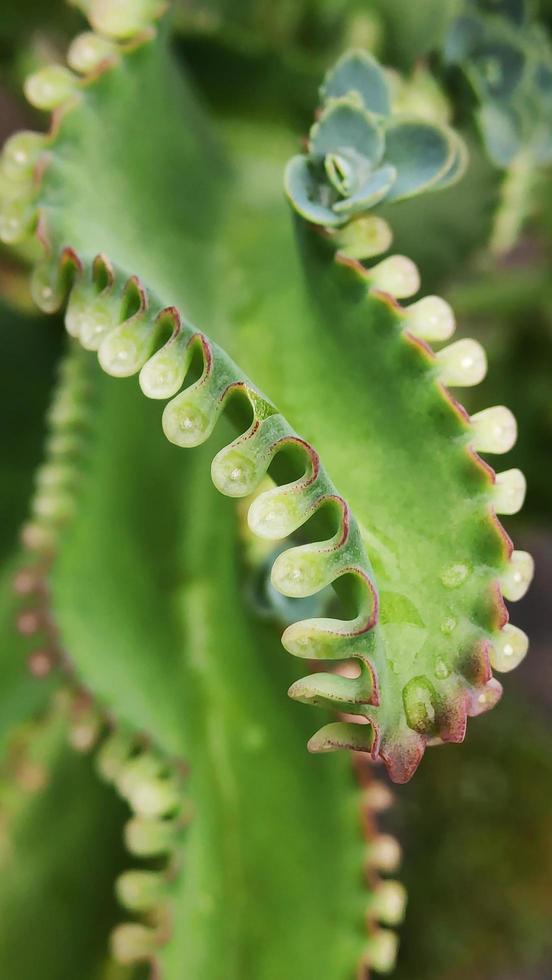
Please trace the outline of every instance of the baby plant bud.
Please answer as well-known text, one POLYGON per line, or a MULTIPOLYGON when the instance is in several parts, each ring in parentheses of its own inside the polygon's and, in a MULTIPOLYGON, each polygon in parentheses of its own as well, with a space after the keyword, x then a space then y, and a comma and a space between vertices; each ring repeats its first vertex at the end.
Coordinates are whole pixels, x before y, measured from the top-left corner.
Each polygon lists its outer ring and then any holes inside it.
POLYGON ((9 138, 4 145, 1 158, 2 166, 2 171, 10 180, 27 180, 31 178, 38 159, 46 143, 46 138, 41 134, 29 131, 22 131, 16 133, 9 138))
POLYGON ((498 514, 508 515, 517 514, 522 507, 524 502, 526 491, 526 480, 524 475, 521 470, 515 468, 496 474, 494 490, 494 503, 495 509, 498 514))
POLYGON ((375 887, 368 908, 368 915, 384 924, 393 926, 401 923, 404 918, 407 900, 406 889, 399 881, 380 881, 375 887))
POLYGON ((73 41, 68 50, 67 59, 69 66, 75 71, 82 74, 93 72, 104 62, 117 56, 117 47, 113 42, 92 32, 86 32, 77 36, 73 41))
POLYGON ((415 294, 420 289, 420 275, 417 267, 413 261, 404 255, 392 255, 369 269, 369 276, 373 287, 388 293, 397 299, 406 298, 415 294))
POLYGON ((154 930, 139 923, 123 923, 115 928, 111 936, 111 949, 115 960, 119 963, 126 965, 150 959, 154 954, 158 946, 158 941, 154 930))
POLYGON ((386 221, 379 217, 371 215, 367 215, 352 220, 335 234, 335 240, 340 253, 349 259, 367 259, 378 255, 388 250, 392 242, 392 232, 386 221))
POLYGON ((434 342, 446 341, 453 335, 455 328, 455 317, 452 309, 448 303, 439 296, 427 296, 410 305, 403 310, 406 320, 406 328, 416 336, 427 341, 434 342))
POLYGON ((104 35, 119 39, 127 39, 147 28, 150 24, 164 9, 165 4, 156 0, 91 0, 88 13, 92 26, 104 35))
POLYGON ((136 870, 130 870, 120 875, 116 882, 116 894, 121 904, 131 911, 147 911, 153 908, 163 900, 165 887, 165 880, 159 872, 136 870))
POLYGON ((487 359, 483 347, 475 340, 464 338, 439 351, 436 356, 439 370, 439 379, 443 384, 451 386, 472 386, 481 382, 485 376, 487 369, 487 359))
POLYGON ((506 453, 514 446, 517 436, 517 423, 511 411, 503 406, 497 406, 484 410, 471 417, 472 429, 472 444, 477 451, 498 454, 506 453))
POLYGON ((77 91, 77 78, 70 70, 60 65, 50 65, 29 76, 25 82, 24 89, 27 99, 36 109, 52 110, 58 107, 77 91))
POLYGON ((402 854, 400 846, 397 840, 393 836, 386 834, 381 834, 367 845, 366 858, 368 867, 387 872, 395 872, 398 868, 401 862, 402 854))
POLYGON ((174 822, 169 820, 162 820, 140 817, 134 817, 125 825, 125 842, 128 849, 132 854, 142 857, 156 856, 167 853, 174 846, 176 831, 174 822))
POLYGON ((499 672, 508 672, 516 668, 524 658, 528 650, 529 641, 525 633, 520 629, 508 623, 503 627, 498 636, 494 638, 490 656, 492 666, 499 672))
POLYGON ((379 973, 391 973, 395 966, 398 949, 398 938, 393 931, 386 929, 379 929, 371 935, 365 948, 365 959, 367 964, 374 970, 379 973))
POLYGON ((516 601, 522 598, 526 593, 531 583, 534 573, 534 560, 530 554, 524 551, 514 550, 511 557, 507 570, 503 573, 501 580, 501 587, 505 598, 512 601, 516 601))

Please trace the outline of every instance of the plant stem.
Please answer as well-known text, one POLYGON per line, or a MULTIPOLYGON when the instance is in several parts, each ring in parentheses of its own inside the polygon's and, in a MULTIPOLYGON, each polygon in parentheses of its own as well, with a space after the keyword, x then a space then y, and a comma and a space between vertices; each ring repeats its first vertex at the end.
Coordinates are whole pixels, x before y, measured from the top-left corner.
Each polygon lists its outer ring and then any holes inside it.
POLYGON ((520 154, 506 171, 501 190, 501 200, 496 214, 489 244, 490 251, 495 256, 505 255, 513 249, 520 235, 523 225, 530 213, 532 206, 535 173, 532 161, 528 154, 520 154))

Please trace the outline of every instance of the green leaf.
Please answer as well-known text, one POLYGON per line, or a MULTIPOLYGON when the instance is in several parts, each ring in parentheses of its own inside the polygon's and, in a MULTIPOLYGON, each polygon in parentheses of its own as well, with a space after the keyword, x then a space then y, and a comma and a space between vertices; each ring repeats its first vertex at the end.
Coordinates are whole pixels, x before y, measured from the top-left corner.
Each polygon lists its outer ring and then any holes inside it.
POLYGON ((360 957, 364 941, 356 911, 368 901, 359 873, 362 848, 348 758, 337 766, 326 765, 328 759, 313 760, 301 750, 310 727, 308 712, 274 696, 293 666, 283 661, 276 632, 258 623, 244 604, 236 550, 234 513, 206 482, 208 455, 200 449, 188 487, 190 504, 180 537, 185 585, 175 597, 174 609, 182 632, 182 652, 188 666, 185 696, 187 723, 193 736, 190 788, 197 808, 184 857, 185 871, 173 890, 174 914, 185 925, 160 952, 159 963, 165 976, 219 977, 222 971, 226 980, 242 980, 244 975, 263 980, 284 976, 290 961, 297 976, 309 980, 345 977, 360 957), (275 827, 286 846, 273 847, 275 827), (328 847, 329 840, 340 841, 338 848, 328 847))
POLYGON ((520 82, 524 71, 526 62, 524 52, 511 43, 493 39, 478 45, 470 63, 466 67, 466 72, 476 92, 480 98, 506 99, 510 97, 520 82))
POLYGON ((116 237, 118 254, 125 255, 125 267, 137 270, 136 274, 165 285, 163 291, 197 318, 207 317, 212 298, 211 275, 198 261, 198 256, 211 240, 221 216, 220 199, 228 178, 228 167, 212 129, 198 108, 190 84, 176 70, 167 53, 167 41, 161 36, 157 43, 139 46, 128 52, 122 68, 105 71, 81 89, 78 111, 65 113, 56 141, 62 168, 53 167, 48 177, 52 213, 61 237, 89 256, 112 253, 116 237), (111 177, 131 159, 126 178, 115 188, 111 177), (182 295, 179 288, 183 267, 190 270, 189 283, 182 295), (193 173, 194 194, 183 193, 183 181, 193 173), (114 213, 119 213, 116 236, 106 233, 114 213), (73 202, 70 216, 55 201, 62 202, 68 194, 73 202), (152 229, 155 229, 155 248, 144 245, 152 242, 152 229), (136 117, 137 98, 140 102, 140 117, 136 117), (128 154, 132 131, 132 155, 128 154), (152 198, 152 183, 156 189, 152 198))
POLYGON ((86 458, 86 474, 80 487, 78 516, 67 530, 52 574, 54 610, 66 646, 81 676, 103 705, 132 730, 149 730, 166 754, 183 756, 187 748, 183 740, 184 722, 179 678, 182 670, 178 639, 170 609, 170 591, 178 574, 175 566, 174 549, 179 496, 186 479, 187 459, 179 456, 165 440, 153 437, 158 433, 157 407, 139 396, 132 381, 109 380, 96 368, 96 409, 90 448, 86 458), (157 505, 158 488, 163 486, 162 506, 157 505), (133 484, 140 488, 136 493, 128 492, 133 484))
POLYGON ((459 137, 453 130, 448 130, 448 134, 452 142, 453 148, 452 158, 448 167, 442 176, 428 189, 433 191, 445 189, 455 184, 464 176, 469 160, 467 147, 463 139, 459 137))
POLYGON ((455 160, 457 145, 446 130, 429 123, 397 120, 387 125, 385 132, 385 160, 396 168, 397 177, 386 197, 388 201, 401 200, 434 186, 449 172, 455 160))
POLYGON ((481 37, 481 26, 476 16, 463 15, 454 19, 446 36, 443 47, 443 56, 446 64, 458 64, 463 62, 473 54, 481 37))
POLYGON ((18 727, 28 722, 44 709, 50 698, 55 680, 33 677, 28 670, 28 657, 33 649, 33 641, 26 637, 17 629, 16 622, 18 614, 27 607, 25 597, 17 596, 14 589, 14 580, 17 572, 21 570, 24 561, 19 557, 6 562, 3 567, 0 579, 0 666, 2 681, 0 699, 0 758, 5 751, 11 735, 18 727))
POLYGON ((296 156, 291 158, 286 166, 284 178, 285 191, 294 208, 308 221, 330 227, 337 226, 342 222, 342 218, 332 210, 330 206, 321 202, 321 194, 320 181, 313 171, 313 165, 306 156, 296 156))
POLYGON ((535 83, 542 96, 549 99, 552 95, 552 65, 548 62, 542 62, 535 68, 535 83))
POLYGON ((497 204, 498 189, 496 169, 491 164, 478 138, 472 136, 467 143, 470 163, 461 181, 452 187, 432 196, 429 208, 427 199, 422 195, 410 198, 398 205, 382 203, 380 210, 382 217, 393 224, 394 245, 398 253, 412 257, 420 267, 425 288, 429 292, 438 293, 460 265, 466 261, 490 236, 493 212, 497 204), (420 236, 419 230, 422 224, 426 230, 425 236, 420 236))
MULTIPOLYGON (((493 488, 491 472, 472 451, 502 452, 511 446, 516 424, 504 408, 468 420, 443 390, 443 383, 474 384, 486 358, 472 342, 466 377, 465 358, 456 346, 435 356, 415 335, 431 339, 437 319, 440 338, 451 335, 453 315, 439 299, 405 309, 397 302, 418 288, 418 273, 406 257, 392 256, 369 269, 337 262, 332 241, 296 223, 295 233, 275 183, 245 179, 218 183, 218 171, 202 172, 202 179, 229 193, 217 228, 205 221, 204 233, 217 237, 216 288, 201 294, 211 330, 255 378, 255 386, 228 355, 166 302, 180 296, 183 309, 198 308, 202 284, 213 281, 213 257, 203 260, 188 238, 197 225, 195 166, 202 162, 191 127, 182 150, 191 184, 190 229, 184 238, 190 260, 175 271, 174 256, 163 258, 170 228, 164 169, 149 171, 148 217, 164 218, 164 239, 154 260, 147 249, 138 261, 143 281, 128 277, 141 247, 143 173, 124 186, 128 200, 139 195, 121 230, 81 192, 87 178, 73 179, 72 171, 93 172, 108 201, 115 196, 113 160, 82 154, 105 129, 100 104, 118 105, 118 75, 124 73, 123 100, 127 108, 144 77, 164 88, 166 76, 150 73, 147 45, 79 92, 79 101, 68 107, 49 146, 50 163, 38 191, 52 246, 52 262, 44 270, 59 293, 65 263, 83 264, 70 298, 67 326, 77 337, 84 320, 102 328, 99 358, 104 369, 119 376, 141 370, 141 386, 151 398, 171 398, 162 421, 168 438, 180 447, 197 445, 209 437, 224 407, 236 409, 241 422, 236 440, 217 454, 213 466, 214 481, 229 496, 245 496, 256 488, 268 468, 279 484, 250 504, 249 521, 258 534, 279 539, 296 533, 317 512, 322 537, 281 554, 273 570, 274 581, 287 595, 310 595, 335 582, 337 616, 292 623, 282 641, 293 655, 322 661, 359 659, 360 676, 337 681, 333 697, 319 699, 362 714, 372 725, 371 752, 386 762, 396 781, 410 777, 430 739, 462 740, 467 716, 494 704, 501 687, 491 680, 489 657, 501 668, 520 659, 527 646, 524 633, 503 629, 504 608, 494 582, 508 573, 508 542, 493 515, 507 478, 493 488), (173 398, 197 353, 202 365, 197 378, 173 398), (112 265, 95 254, 104 223, 112 265), (279 455, 285 448, 299 453, 299 473, 279 455), (261 394, 258 383, 277 396, 277 405, 261 394), (78 256, 63 247, 75 241, 78 256), (243 422, 244 407, 252 425, 243 422)), ((177 704, 156 719, 153 692, 169 704, 166 681, 142 663, 136 665, 136 691, 120 698, 121 710, 134 710, 138 698, 144 720, 166 740, 175 727, 177 704)), ((170 618, 164 640, 149 623, 147 592, 144 587, 127 647, 131 650, 146 635, 170 651, 170 618)), ((103 692, 112 697, 129 674, 117 661, 95 667, 91 645, 86 660, 103 692)), ((94 524, 74 553, 74 560, 92 547, 96 527, 116 527, 101 501, 94 524)), ((156 121, 159 91, 142 110, 168 142, 163 161, 170 157, 166 115, 156 121)), ((106 646, 117 612, 106 586, 102 646, 106 646)), ((258 173, 263 140, 254 142, 255 163, 242 158, 239 169, 248 176, 258 173)), ((316 703, 319 695, 304 681, 291 692, 316 703)), ((136 559, 122 552, 120 581, 126 580, 136 559)), ((99 562, 84 593, 89 603, 104 563, 99 562)), ((64 628, 78 615, 75 595, 64 628)), ((140 148, 136 168, 152 163, 140 148)))
POLYGON ((384 116, 390 114, 390 97, 387 83, 384 73, 376 60, 365 51, 353 50, 345 53, 326 75, 320 90, 322 98, 325 102, 355 93, 360 96, 365 108, 376 114, 384 116))
POLYGON ((552 51, 547 33, 537 21, 529 18, 529 5, 505 2, 497 4, 483 3, 474 5, 477 12, 468 31, 462 17, 453 23, 445 49, 445 58, 449 48, 455 49, 451 58, 460 65, 478 97, 477 117, 488 154, 496 165, 503 168, 509 167, 525 152, 535 165, 544 165, 548 158, 550 119, 549 93, 552 89, 552 51), (466 45, 456 43, 464 37, 466 45))
MULTIPOLYGON (((463 380, 464 358, 451 348, 434 356, 422 339, 451 334, 451 315, 443 300, 405 308, 397 301, 415 291, 417 272, 405 257, 394 256, 367 269, 336 260, 333 241, 290 217, 274 177, 274 145, 264 129, 254 144, 254 161, 236 154, 234 172, 222 165, 185 88, 176 98, 162 42, 149 44, 149 36, 110 70, 74 89, 74 99, 63 104, 47 146, 48 166, 34 192, 51 252, 34 283, 45 306, 62 295, 73 267, 67 327, 119 381, 98 382, 99 408, 76 519, 62 541, 53 578, 55 610, 78 676, 133 731, 144 732, 164 755, 188 760, 196 816, 170 885, 172 935, 156 957, 167 980, 186 974, 208 980, 273 980, 293 972, 303 980, 341 980, 355 969, 362 953, 362 844, 347 758, 313 760, 301 748, 313 725, 306 711, 281 696, 290 681, 296 698, 356 714, 369 724, 339 723, 310 740, 311 748, 356 747, 385 762, 398 782, 412 775, 429 740, 461 741, 468 714, 477 714, 499 697, 500 686, 490 678, 489 655, 502 666, 518 645, 506 631, 497 580, 511 574, 508 543, 493 513, 502 486, 473 452, 497 449, 496 430, 509 436, 514 425, 507 414, 468 421, 442 388, 446 377, 463 380), (268 470, 278 484, 257 496, 249 508, 250 525, 270 538, 291 538, 273 566, 273 581, 292 599, 336 587, 332 617, 292 623, 284 638, 285 648, 300 658, 359 663, 358 677, 323 672, 297 680, 272 631, 259 624, 245 602, 234 506, 214 494, 205 453, 185 454, 159 439, 158 415, 124 376, 137 373, 148 397, 167 401, 162 421, 169 440, 183 448, 208 439, 224 408, 236 423, 233 443, 223 421, 212 471, 216 482, 229 496, 248 496, 268 470), (195 315, 255 377, 255 386, 223 350, 190 323, 195 315)), ((454 145, 436 181, 456 169, 454 145)))
POLYGON ((507 167, 514 159, 521 150, 523 145, 520 129, 519 121, 510 106, 490 102, 482 105, 478 111, 478 119, 490 157, 498 166, 507 167))
POLYGON ((365 111, 354 103, 345 99, 334 101, 323 110, 319 120, 310 130, 309 149, 314 158, 322 158, 331 153, 335 153, 344 148, 352 148, 374 167, 381 159, 384 148, 384 139, 380 125, 365 111))
POLYGON ((0 555, 6 559, 16 546, 15 534, 25 517, 32 488, 33 472, 40 459, 43 433, 40 421, 47 407, 56 357, 59 353, 62 323, 49 321, 33 312, 24 313, 12 308, 4 301, 0 299, 0 409, 6 433, 17 433, 17 438, 6 438, 3 450, 2 473, 2 495, 0 517, 0 555), (24 407, 21 400, 21 379, 23 375, 28 379, 24 407))
POLYGON ((397 170, 392 166, 387 164, 372 172, 356 192, 345 199, 334 204, 333 209, 341 218, 345 214, 348 218, 356 213, 360 213, 373 206, 388 196, 397 176, 397 170))
MULTIPOLYGON (((241 316, 237 342, 248 367, 263 384, 271 384, 287 414, 311 434, 358 514, 375 567, 381 598, 381 634, 376 628, 371 653, 381 670, 382 707, 359 709, 391 730, 398 721, 390 721, 399 693, 415 663, 427 677, 434 677, 440 654, 448 664, 450 653, 471 644, 455 631, 461 621, 479 619, 480 583, 477 558, 458 591, 445 587, 439 578, 455 554, 465 553, 467 540, 474 544, 479 532, 470 531, 475 498, 485 524, 484 485, 473 470, 473 485, 458 458, 454 464, 456 431, 461 442, 462 423, 452 417, 434 385, 424 375, 424 354, 405 348, 391 307, 374 297, 367 297, 361 279, 336 267, 306 232, 300 240, 307 268, 303 272, 294 257, 292 239, 274 204, 266 209, 263 227, 270 227, 273 242, 278 242, 269 270, 262 262, 261 234, 252 235, 258 218, 250 211, 243 240, 248 242, 248 263, 254 253, 260 257, 251 268, 250 282, 255 284, 255 314, 241 316), (417 616, 398 623, 391 596, 397 594, 408 599, 417 616), (252 342, 258 316, 270 326, 261 348, 252 342), (448 638, 442 630, 443 603, 456 624, 448 638), (348 463, 360 445, 364 448, 354 467, 348 463), (285 297, 275 289, 279 280, 288 283, 285 297), (431 498, 432 517, 422 516, 431 498), (455 512, 453 543, 449 518, 455 512), (437 513, 433 489, 439 487, 437 513), (307 384, 304 365, 309 364, 307 384), (420 579, 420 568, 428 570, 420 579)), ((403 747, 388 747, 406 773, 413 764, 416 740, 403 729, 403 747)), ((504 561, 500 540, 491 529, 485 535, 485 565, 504 561)), ((241 222, 247 221, 242 205, 241 222)))
POLYGON ((87 980, 94 980, 105 957, 108 934, 118 916, 113 894, 113 877, 124 860, 122 842, 123 808, 93 773, 90 760, 77 754, 67 743, 67 724, 62 711, 55 710, 43 720, 27 727, 13 743, 11 756, 2 774, 0 911, 2 923, 0 934, 0 970, 4 976, 16 976, 22 980, 73 980, 77 976, 87 980))
POLYGON ((182 454, 160 437, 155 408, 128 382, 104 379, 100 386, 97 434, 88 463, 77 519, 62 548, 54 576, 55 609, 80 676, 131 729, 151 732, 161 750, 186 760, 194 815, 178 860, 182 869, 170 886, 170 912, 179 926, 158 954, 158 965, 170 980, 184 972, 210 980, 243 978, 244 962, 251 978, 266 980, 282 975, 291 955, 300 976, 315 980, 321 975, 340 980, 361 955, 364 933, 355 913, 365 900, 361 877, 362 847, 352 774, 347 758, 314 760, 303 749, 312 728, 310 711, 298 709, 283 693, 295 676, 289 659, 283 656, 276 630, 257 621, 244 595, 234 507, 214 490, 209 475, 209 451, 182 454), (286 841, 285 848, 272 847, 275 827, 286 841), (136 472, 140 472, 139 493, 128 492, 136 472), (340 840, 339 848, 327 848, 327 840, 340 840), (333 943, 324 941, 330 929, 333 943))

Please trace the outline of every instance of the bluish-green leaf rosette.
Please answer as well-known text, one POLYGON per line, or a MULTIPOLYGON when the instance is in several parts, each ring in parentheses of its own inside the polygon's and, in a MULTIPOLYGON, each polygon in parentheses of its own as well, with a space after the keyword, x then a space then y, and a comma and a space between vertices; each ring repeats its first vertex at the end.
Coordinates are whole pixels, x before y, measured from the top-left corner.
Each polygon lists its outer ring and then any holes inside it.
POLYGON ((552 162, 552 47, 545 31, 530 18, 527 4, 520 0, 467 0, 464 12, 453 21, 444 45, 444 59, 446 64, 458 66, 467 78, 479 104, 476 115, 486 149, 492 161, 499 167, 507 168, 523 154, 539 167, 552 162))
POLYGON ((307 154, 293 157, 286 168, 285 185, 287 195, 294 209, 308 221, 327 227, 339 227, 383 201, 398 201, 428 190, 439 189, 459 179, 465 166, 465 149, 459 137, 447 127, 414 118, 392 114, 389 88, 385 74, 375 59, 362 51, 352 51, 343 56, 325 78, 320 92, 324 103, 319 119, 310 131, 307 154))

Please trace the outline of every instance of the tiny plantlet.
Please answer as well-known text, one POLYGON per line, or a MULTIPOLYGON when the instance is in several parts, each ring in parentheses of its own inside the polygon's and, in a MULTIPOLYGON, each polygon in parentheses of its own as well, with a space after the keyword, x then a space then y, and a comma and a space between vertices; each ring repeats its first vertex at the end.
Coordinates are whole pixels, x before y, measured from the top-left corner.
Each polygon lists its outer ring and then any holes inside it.
MULTIPOLYGON (((23 267, 36 308, 64 319, 65 338, 46 422, 47 434, 20 546, 3 582, 4 645, 28 667, 30 695, 18 673, 9 723, 20 753, 0 779, 16 778, 5 821, 9 829, 25 813, 31 839, 41 820, 22 783, 59 773, 59 808, 82 810, 82 835, 108 850, 104 796, 124 823, 115 872, 116 925, 83 978, 174 980, 360 980, 394 971, 407 891, 397 879, 402 848, 379 821, 407 783, 434 746, 458 742, 502 696, 501 677, 527 655, 528 636, 510 621, 506 604, 523 598, 533 578, 533 558, 513 545, 501 522, 522 509, 526 486, 515 461, 495 471, 490 464, 516 444, 517 420, 503 404, 466 410, 457 399, 494 369, 478 339, 454 338, 456 315, 444 297, 424 291, 424 273, 409 255, 393 250, 394 218, 406 201, 431 223, 441 194, 451 201, 471 169, 466 137, 454 126, 446 86, 449 73, 466 79, 486 153, 505 174, 490 247, 496 255, 512 248, 528 212, 507 183, 550 162, 551 47, 521 2, 465 2, 434 58, 441 74, 419 66, 411 77, 385 67, 363 41, 371 25, 354 19, 353 44, 325 63, 308 133, 276 112, 259 121, 255 98, 241 119, 212 110, 184 68, 178 40, 190 18, 197 36, 228 30, 237 87, 262 46, 254 14, 154 0, 71 0, 85 28, 54 63, 37 66, 22 85, 38 127, 9 135, 0 157, 0 240, 23 267), (76 751, 94 758, 77 801, 62 774, 76 751)), ((301 35, 291 9, 269 20, 279 43, 301 35)), ((282 63, 291 80, 309 60, 297 52, 282 63)), ((56 813, 57 797, 48 783, 43 797, 56 813)), ((81 843, 68 831, 68 862, 81 843)))

